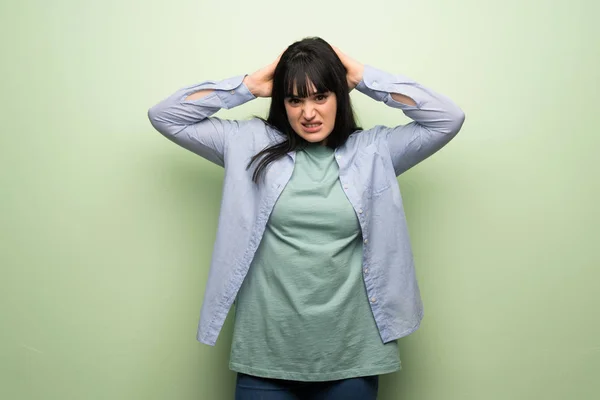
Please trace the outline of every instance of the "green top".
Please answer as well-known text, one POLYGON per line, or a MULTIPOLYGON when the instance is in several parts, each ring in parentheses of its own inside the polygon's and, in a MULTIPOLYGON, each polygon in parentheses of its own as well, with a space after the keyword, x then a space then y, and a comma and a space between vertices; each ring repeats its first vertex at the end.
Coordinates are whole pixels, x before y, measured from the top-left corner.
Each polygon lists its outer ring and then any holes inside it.
POLYGON ((312 144, 297 153, 293 175, 274 207, 261 242, 237 297, 230 367, 234 371, 262 377, 303 381, 324 381, 394 372, 401 368, 396 341, 385 344, 381 340, 368 300, 362 274, 362 243, 360 226, 354 210, 342 190, 333 151, 325 146, 312 144))

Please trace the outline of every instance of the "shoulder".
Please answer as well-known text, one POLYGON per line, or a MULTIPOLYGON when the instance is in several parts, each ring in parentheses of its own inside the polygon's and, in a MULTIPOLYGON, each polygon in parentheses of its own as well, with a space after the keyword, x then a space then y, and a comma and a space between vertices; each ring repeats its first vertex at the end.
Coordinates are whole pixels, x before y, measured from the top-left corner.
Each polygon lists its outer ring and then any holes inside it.
POLYGON ((237 120, 239 128, 236 134, 230 142, 230 147, 248 151, 254 154, 262 150, 267 147, 282 141, 284 137, 282 133, 272 127, 260 118, 255 117, 247 120, 237 120))
POLYGON ((388 128, 382 125, 378 125, 369 129, 357 131, 350 135, 346 143, 347 147, 356 151, 363 150, 367 148, 380 148, 386 145, 388 128))

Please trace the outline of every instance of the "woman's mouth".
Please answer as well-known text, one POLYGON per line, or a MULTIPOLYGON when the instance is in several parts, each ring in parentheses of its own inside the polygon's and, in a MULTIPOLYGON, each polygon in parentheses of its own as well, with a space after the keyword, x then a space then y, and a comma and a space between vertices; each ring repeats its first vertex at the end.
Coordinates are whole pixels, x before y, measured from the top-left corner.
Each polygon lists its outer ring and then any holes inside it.
POLYGON ((302 123, 303 129, 305 132, 309 133, 313 133, 318 132, 321 128, 322 124, 320 123, 312 123, 308 124, 306 123, 302 123))

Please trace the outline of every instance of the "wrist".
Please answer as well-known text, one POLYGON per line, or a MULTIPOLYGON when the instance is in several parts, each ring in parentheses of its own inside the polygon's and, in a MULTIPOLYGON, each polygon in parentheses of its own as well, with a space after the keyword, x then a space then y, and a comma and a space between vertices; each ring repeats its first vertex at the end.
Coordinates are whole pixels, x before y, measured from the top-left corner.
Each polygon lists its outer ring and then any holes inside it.
POLYGON ((354 87, 356 87, 363 79, 364 71, 365 67, 364 64, 357 64, 353 71, 351 77, 350 75, 350 79, 354 87))
POLYGON ((260 97, 257 91, 257 86, 254 80, 251 76, 252 75, 246 75, 244 79, 243 78, 243 82, 251 93, 256 97, 260 97))

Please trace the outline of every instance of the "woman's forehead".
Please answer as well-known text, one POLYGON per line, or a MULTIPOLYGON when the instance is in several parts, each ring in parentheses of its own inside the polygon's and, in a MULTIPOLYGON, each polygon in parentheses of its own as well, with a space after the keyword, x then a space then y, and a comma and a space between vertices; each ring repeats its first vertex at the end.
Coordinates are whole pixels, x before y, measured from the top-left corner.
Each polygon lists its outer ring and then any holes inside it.
MULTIPOLYGON (((318 89, 317 88, 309 78, 307 76, 305 83, 303 87, 302 95, 310 95, 314 94, 319 93, 318 89)), ((292 85, 292 95, 298 97, 299 94, 297 81, 295 80, 292 85)))

